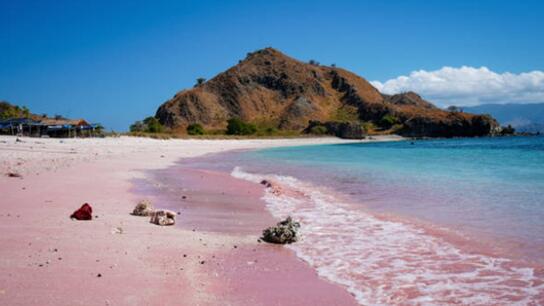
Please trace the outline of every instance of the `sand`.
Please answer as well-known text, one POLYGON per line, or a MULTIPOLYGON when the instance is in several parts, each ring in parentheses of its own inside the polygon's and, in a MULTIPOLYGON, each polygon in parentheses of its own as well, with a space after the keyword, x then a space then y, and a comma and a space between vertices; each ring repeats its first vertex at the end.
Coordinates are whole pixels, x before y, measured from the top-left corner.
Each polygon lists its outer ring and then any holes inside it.
MULTIPOLYGON (((224 231, 210 217, 222 209, 222 197, 217 197, 214 205, 205 208, 208 212, 185 218, 187 226, 161 227, 150 224, 147 218, 130 216, 130 211, 143 196, 134 191, 134 182, 146 178, 146 170, 167 168, 182 158, 238 149, 251 149, 282 146, 347 142, 334 138, 278 139, 274 140, 158 140, 130 137, 95 139, 43 139, 2 136, 0 140, 0 244, 0 305, 354 305, 355 301, 343 288, 320 279, 314 271, 286 248, 257 243, 259 232, 254 233, 261 225, 276 221, 262 208, 247 214, 242 207, 230 215, 236 220, 255 220, 251 231, 225 225, 224 231), (95 218, 91 221, 71 221, 68 216, 85 202, 92 204, 95 218), (17 173, 22 177, 9 177, 7 173, 17 173), (202 227, 194 231, 190 228, 200 223, 202 227)), ((238 205, 259 200, 261 193, 257 186, 237 186, 234 190, 250 192, 238 205)), ((192 183, 201 194, 214 191, 198 187, 207 185, 211 180, 199 183, 193 179, 192 183)))

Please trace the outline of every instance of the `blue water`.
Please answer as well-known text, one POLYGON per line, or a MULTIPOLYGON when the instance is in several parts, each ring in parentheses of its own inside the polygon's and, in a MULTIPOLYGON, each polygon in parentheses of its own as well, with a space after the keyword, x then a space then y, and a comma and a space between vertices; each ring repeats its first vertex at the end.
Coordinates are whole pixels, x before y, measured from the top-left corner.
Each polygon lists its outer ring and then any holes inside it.
POLYGON ((432 140, 291 147, 228 153, 183 160, 181 166, 229 173, 234 178, 258 184, 264 180, 271 182, 270 187, 263 187, 263 201, 273 217, 280 219, 291 216, 301 224, 299 242, 288 246, 299 258, 315 269, 320 276, 344 287, 363 305, 544 305, 544 181, 544 137, 511 137, 467 139, 432 140))
POLYGON ((238 157, 249 171, 267 172, 291 176, 334 188, 370 210, 382 213, 391 213, 437 224, 469 234, 515 245, 516 252, 526 259, 540 261, 544 245, 544 137, 506 137, 502 138, 486 138, 364 143, 276 148, 244 153, 238 157))

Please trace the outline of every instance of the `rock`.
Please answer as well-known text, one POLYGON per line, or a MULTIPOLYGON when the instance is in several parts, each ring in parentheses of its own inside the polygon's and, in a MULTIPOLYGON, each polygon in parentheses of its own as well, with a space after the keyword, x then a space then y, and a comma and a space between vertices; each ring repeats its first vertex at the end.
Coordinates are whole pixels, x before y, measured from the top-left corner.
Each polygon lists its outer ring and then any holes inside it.
POLYGON ((173 212, 165 210, 159 210, 152 213, 150 222, 157 225, 164 226, 174 225, 175 223, 175 218, 176 214, 173 212))
POLYGON ((22 178, 22 175, 18 173, 14 172, 10 172, 6 174, 6 176, 14 178, 22 178))
POLYGON ((132 215, 139 216, 151 216, 154 210, 152 205, 150 201, 148 200, 142 200, 136 205, 132 213, 132 215))
POLYGON ((420 115, 413 116, 404 121, 402 128, 397 132, 401 135, 407 137, 473 137, 495 135, 499 134, 501 129, 497 121, 488 115, 473 115, 458 112, 456 113, 449 113, 440 120, 420 115))
POLYGON ((92 207, 87 203, 85 203, 77 210, 70 216, 70 218, 78 220, 92 220, 92 207))
POLYGON ((123 230, 121 227, 114 227, 116 228, 112 228, 111 233, 114 234, 123 234, 124 231, 123 230))
POLYGON ((263 185, 268 188, 271 187, 272 187, 272 185, 269 181, 265 180, 263 180, 259 183, 262 185, 263 185))
POLYGON ((289 244, 297 241, 297 232, 301 225, 297 222, 294 222, 290 216, 285 220, 280 222, 274 227, 270 227, 264 230, 262 239, 267 242, 271 243, 280 244, 289 244))

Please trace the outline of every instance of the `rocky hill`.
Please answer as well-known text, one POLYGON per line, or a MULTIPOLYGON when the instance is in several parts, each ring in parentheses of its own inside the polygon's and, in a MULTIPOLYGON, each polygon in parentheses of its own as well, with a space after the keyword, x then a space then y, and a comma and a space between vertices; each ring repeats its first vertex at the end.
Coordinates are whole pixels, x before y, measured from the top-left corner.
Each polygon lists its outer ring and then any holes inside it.
POLYGON ((246 121, 275 127, 280 129, 303 131, 308 127, 310 121, 327 123, 334 122, 348 122, 352 124, 370 124, 378 130, 396 133, 407 136, 451 137, 456 136, 480 136, 494 133, 499 127, 496 121, 488 116, 441 110, 412 92, 390 95, 383 95, 365 79, 341 68, 323 66, 301 62, 271 48, 267 48, 252 53, 248 53, 247 57, 231 68, 208 81, 178 93, 170 100, 161 105, 156 113, 156 117, 162 124, 175 130, 183 130, 188 124, 198 123, 210 129, 224 128, 228 119, 236 117, 246 121))

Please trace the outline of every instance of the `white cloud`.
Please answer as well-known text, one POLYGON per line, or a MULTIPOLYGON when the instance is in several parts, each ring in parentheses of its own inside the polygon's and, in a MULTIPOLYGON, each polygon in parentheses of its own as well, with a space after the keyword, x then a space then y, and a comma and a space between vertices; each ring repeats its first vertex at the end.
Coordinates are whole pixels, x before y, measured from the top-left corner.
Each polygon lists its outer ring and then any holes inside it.
POLYGON ((531 103, 544 102, 544 71, 534 71, 517 74, 507 72, 500 74, 492 71, 485 67, 478 68, 463 66, 459 68, 446 67, 433 71, 420 70, 411 72, 408 76, 401 76, 384 82, 374 81, 370 82, 383 93, 392 94, 408 91, 415 91, 438 106, 443 107, 451 105, 468 106, 491 103, 531 103))

